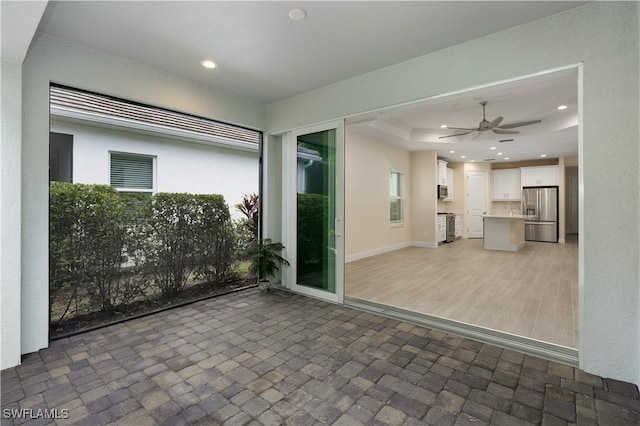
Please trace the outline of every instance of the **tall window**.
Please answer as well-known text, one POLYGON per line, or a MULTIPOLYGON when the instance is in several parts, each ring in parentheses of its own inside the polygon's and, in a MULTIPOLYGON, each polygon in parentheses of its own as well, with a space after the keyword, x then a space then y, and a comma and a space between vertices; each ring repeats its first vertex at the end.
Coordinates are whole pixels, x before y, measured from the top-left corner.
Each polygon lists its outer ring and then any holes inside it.
POLYGON ((392 171, 390 173, 390 220, 391 224, 402 224, 403 222, 404 214, 402 192, 402 172, 392 171))
POLYGON ((110 184, 119 191, 124 192, 145 192, 152 193, 154 189, 153 168, 154 158, 150 156, 139 155, 126 153, 110 152, 110 184))

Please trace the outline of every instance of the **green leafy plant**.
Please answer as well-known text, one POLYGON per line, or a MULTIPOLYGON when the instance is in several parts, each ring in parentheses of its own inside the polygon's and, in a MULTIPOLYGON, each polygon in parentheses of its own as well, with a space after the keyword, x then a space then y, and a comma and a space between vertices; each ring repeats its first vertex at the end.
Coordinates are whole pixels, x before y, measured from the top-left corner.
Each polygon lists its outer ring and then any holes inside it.
POLYGON ((60 321, 69 311, 74 300, 78 311, 78 294, 85 295, 89 300, 89 308, 110 312, 114 310, 117 305, 125 303, 145 291, 143 283, 132 279, 126 268, 127 259, 125 255, 127 245, 131 247, 135 240, 128 225, 128 210, 115 189, 105 185, 89 185, 52 182, 50 188, 49 256, 50 262, 50 296, 53 302, 60 297, 68 297, 63 310, 51 319, 55 322, 60 321))
POLYGON ((285 247, 279 242, 273 242, 269 239, 260 240, 256 239, 247 246, 247 256, 250 261, 249 272, 257 276, 261 290, 268 291, 270 287, 268 279, 275 276, 278 271, 281 264, 289 265, 289 262, 281 256, 281 252, 285 247))

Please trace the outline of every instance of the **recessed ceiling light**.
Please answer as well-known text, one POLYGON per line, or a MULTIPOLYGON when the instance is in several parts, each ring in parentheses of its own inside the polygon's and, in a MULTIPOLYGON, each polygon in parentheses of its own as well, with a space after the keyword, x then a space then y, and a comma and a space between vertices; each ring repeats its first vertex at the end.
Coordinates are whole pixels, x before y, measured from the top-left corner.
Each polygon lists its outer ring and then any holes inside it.
POLYGON ((475 160, 470 160, 470 162, 475 162, 475 160))
POLYGON ((567 105, 561 105, 557 107, 558 110, 562 110, 567 109, 567 105))
POLYGON ((445 129, 448 127, 446 126, 448 125, 444 124, 439 127, 445 129))
POLYGON ((540 157, 544 157, 543 158, 547 156, 546 154, 541 154, 540 157))
POLYGON ((464 158, 463 159, 467 157, 465 155, 461 155, 463 156, 460 156, 460 158, 464 158))
POLYGON ((203 60, 201 63, 203 67, 210 69, 216 68, 217 65, 213 61, 209 60, 203 60))
POLYGON ((509 157, 505 157, 502 159, 506 160, 509 160, 509 157))
POLYGON ((503 155, 503 153, 499 152, 496 154, 499 156, 503 155))
POLYGON ((490 147, 490 150, 495 150, 496 148, 497 147, 492 147, 494 146, 490 147))
POLYGON ((306 16, 306 11, 302 9, 298 8, 296 8, 289 11, 289 17, 293 20, 298 21, 303 20, 306 16))
POLYGON ((452 151, 450 151, 448 152, 452 154, 456 152, 454 150, 450 150, 452 151))

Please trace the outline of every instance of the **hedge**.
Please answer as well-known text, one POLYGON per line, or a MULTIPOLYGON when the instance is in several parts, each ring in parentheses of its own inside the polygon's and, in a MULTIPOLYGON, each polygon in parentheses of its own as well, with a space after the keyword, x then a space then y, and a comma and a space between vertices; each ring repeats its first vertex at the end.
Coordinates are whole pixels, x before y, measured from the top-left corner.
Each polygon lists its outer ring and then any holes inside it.
POLYGON ((80 293, 88 297, 90 310, 111 311, 117 307, 145 294, 158 292, 167 297, 177 294, 192 276, 215 282, 223 279, 230 273, 235 250, 236 240, 228 208, 222 195, 205 195, 160 193, 155 195, 137 194, 120 194, 114 188, 104 185, 93 185, 52 182, 50 188, 50 293, 53 300, 62 293, 70 294, 65 310, 57 320, 62 319, 80 293))

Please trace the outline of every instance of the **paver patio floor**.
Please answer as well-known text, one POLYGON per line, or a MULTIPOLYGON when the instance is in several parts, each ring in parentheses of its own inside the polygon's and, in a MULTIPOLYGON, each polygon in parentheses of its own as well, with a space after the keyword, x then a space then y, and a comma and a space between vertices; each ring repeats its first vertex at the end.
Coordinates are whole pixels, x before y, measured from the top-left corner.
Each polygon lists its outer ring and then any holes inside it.
POLYGON ((2 371, 2 424, 35 424, 124 425, 179 424, 227 425, 334 424, 338 425, 413 424, 458 425, 596 424, 609 425, 640 424, 640 401, 637 386, 591 375, 574 368, 452 335, 350 308, 280 291, 265 295, 250 289, 52 342, 49 348, 27 356, 20 366, 2 371), (44 408, 61 418, 46 419, 44 408), (29 419, 7 418, 20 413, 29 419))

